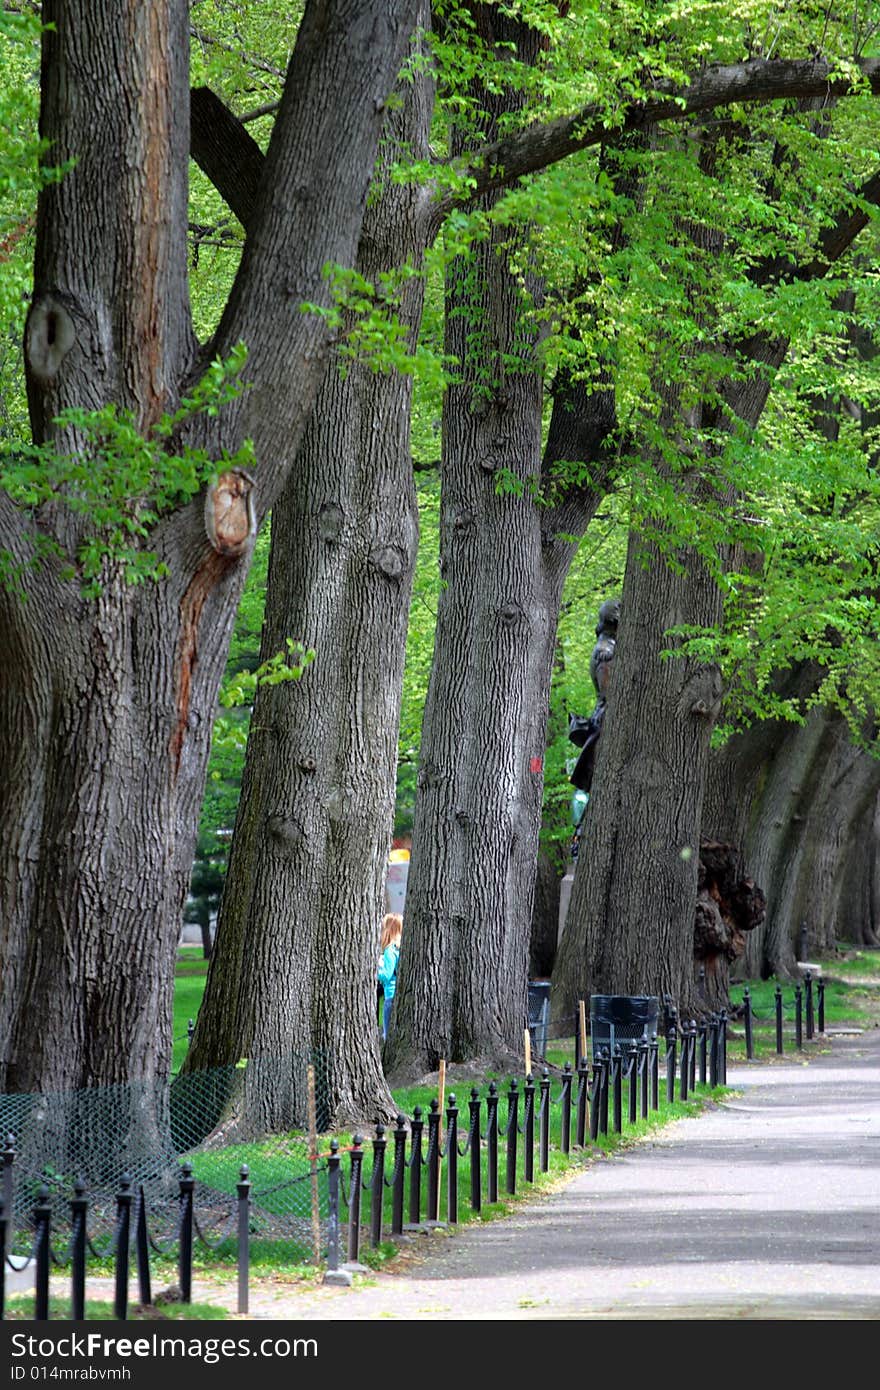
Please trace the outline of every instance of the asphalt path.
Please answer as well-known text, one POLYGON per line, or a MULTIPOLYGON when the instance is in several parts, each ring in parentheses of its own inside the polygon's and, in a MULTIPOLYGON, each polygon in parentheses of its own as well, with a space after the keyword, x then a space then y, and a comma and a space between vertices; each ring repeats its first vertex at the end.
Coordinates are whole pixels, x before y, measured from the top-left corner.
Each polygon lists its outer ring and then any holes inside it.
POLYGON ((880 1314, 880 1028, 842 1037, 779 1060, 728 1067, 728 1084, 737 1094, 697 1117, 676 1122, 624 1152, 589 1164, 553 1192, 536 1198, 500 1221, 414 1236, 394 1272, 381 1272, 348 1288, 254 1289, 250 1318, 324 1320, 754 1319, 876 1319, 880 1314))

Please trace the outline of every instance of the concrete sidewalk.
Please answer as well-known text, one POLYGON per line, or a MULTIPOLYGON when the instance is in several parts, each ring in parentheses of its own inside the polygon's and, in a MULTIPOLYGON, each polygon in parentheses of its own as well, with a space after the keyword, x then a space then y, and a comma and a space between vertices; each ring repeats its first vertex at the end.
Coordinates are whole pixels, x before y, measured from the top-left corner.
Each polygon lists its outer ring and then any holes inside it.
MULTIPOLYGON (((679 1121, 624 1154, 591 1164, 554 1193, 536 1199, 503 1220, 446 1234, 417 1236, 401 1272, 376 1274, 363 1288, 253 1290, 250 1317, 319 1320, 743 1319, 874 1319, 880 1316, 880 1028, 859 1036, 835 1038, 828 1052, 729 1068, 728 1084, 742 1093, 698 1118, 679 1121)), ((204 1290, 209 1301, 218 1301, 216 1290, 204 1290)))

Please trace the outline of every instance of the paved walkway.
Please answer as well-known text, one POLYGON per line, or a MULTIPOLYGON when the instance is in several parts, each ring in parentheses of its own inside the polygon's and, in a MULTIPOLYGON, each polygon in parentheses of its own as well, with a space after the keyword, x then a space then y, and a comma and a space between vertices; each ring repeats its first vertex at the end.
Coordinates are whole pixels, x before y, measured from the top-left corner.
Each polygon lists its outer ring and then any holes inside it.
POLYGON ((555 1192, 534 1200, 506 1219, 454 1233, 416 1236, 399 1272, 377 1274, 361 1287, 293 1291, 282 1286, 253 1290, 250 1317, 319 1320, 416 1319, 420 1320, 649 1319, 875 1319, 880 1317, 880 1028, 860 1036, 835 1038, 830 1051, 728 1069, 728 1084, 742 1093, 698 1118, 679 1121, 624 1154, 593 1163, 555 1192))

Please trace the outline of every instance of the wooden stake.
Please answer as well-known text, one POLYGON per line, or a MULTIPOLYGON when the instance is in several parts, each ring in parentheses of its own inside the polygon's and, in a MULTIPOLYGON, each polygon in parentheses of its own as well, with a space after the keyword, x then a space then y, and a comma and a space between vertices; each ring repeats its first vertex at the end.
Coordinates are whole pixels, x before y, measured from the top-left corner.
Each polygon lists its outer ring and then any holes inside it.
POLYGON ((527 1027, 524 1031, 524 1045, 525 1067, 525 1077, 531 1076, 531 1044, 530 1031, 527 1027))
POLYGON ((308 1065, 307 1070, 307 1098, 310 1154, 309 1158, 311 1177, 311 1212, 314 1255, 316 1264, 320 1263, 322 1253, 321 1244, 318 1173, 316 1111, 315 1070, 313 1065, 308 1065))
MULTIPOLYGON (((443 1126, 445 1091, 446 1067, 445 1059, 440 1059, 438 1084, 439 1092, 439 1108, 438 1145, 442 1150, 443 1140, 443 1126)), ((438 1173, 436 1203, 436 1209, 433 1215, 435 1222, 440 1220, 440 1210, 442 1159, 438 1154, 438 1173)))

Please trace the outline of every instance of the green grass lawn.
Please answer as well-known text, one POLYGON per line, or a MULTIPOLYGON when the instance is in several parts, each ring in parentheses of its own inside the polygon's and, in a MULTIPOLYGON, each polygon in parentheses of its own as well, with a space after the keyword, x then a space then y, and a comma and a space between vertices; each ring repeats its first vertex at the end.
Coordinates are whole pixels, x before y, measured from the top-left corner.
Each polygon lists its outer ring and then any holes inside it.
POLYGON ((204 992, 208 963, 203 957, 201 948, 182 947, 179 952, 175 973, 175 983, 173 1013, 173 1038, 172 1071, 176 1072, 182 1063, 188 1047, 188 1022, 196 1019, 204 992))
MULTIPOLYGON (((228 1315, 225 1308, 205 1303, 170 1303, 163 1306, 163 1316, 176 1320, 210 1320, 225 1319, 228 1315)), ((34 1293, 12 1295, 7 1299, 4 1312, 5 1318, 9 1320, 34 1320, 34 1293)), ((85 1305, 85 1320, 113 1321, 114 1315, 113 1301, 87 1299, 85 1305)), ((51 1295, 49 1301, 49 1316, 52 1321, 61 1321, 69 1319, 71 1314, 71 1299, 51 1295)), ((142 1313, 136 1303, 129 1301, 128 1318, 134 1321, 148 1318, 155 1320, 156 1312, 142 1313)))

